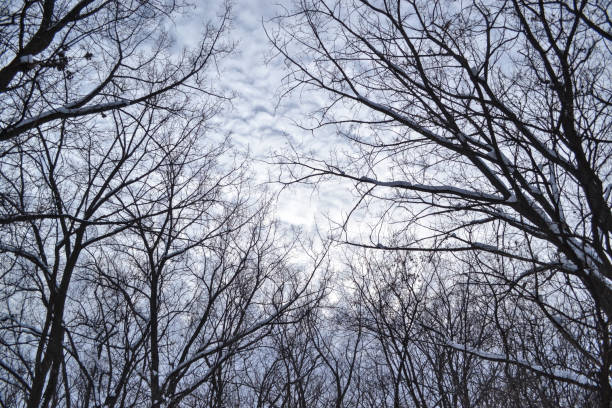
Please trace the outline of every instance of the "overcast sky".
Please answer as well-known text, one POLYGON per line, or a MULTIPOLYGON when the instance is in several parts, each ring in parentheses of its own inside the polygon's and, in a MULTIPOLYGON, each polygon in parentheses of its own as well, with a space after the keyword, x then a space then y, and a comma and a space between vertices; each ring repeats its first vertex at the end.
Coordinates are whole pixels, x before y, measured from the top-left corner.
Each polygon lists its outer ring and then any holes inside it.
MULTIPOLYGON (((256 160, 265 160, 272 152, 283 150, 290 140, 294 145, 303 145, 309 150, 327 152, 333 144, 339 140, 332 129, 321 130, 313 134, 296 126, 294 121, 302 119, 305 113, 315 110, 324 102, 315 95, 296 94, 279 102, 278 93, 285 72, 282 58, 271 59, 273 51, 264 31, 263 24, 272 26, 270 19, 282 12, 284 7, 290 8, 293 0, 234 0, 232 29, 229 36, 237 43, 236 51, 219 63, 220 87, 235 94, 231 108, 216 118, 223 132, 230 132, 234 144, 241 150, 248 150, 256 160)), ((329 183, 315 191, 307 186, 287 188, 279 196, 277 214, 281 221, 310 230, 318 223, 323 228, 328 214, 337 221, 349 209, 353 200, 349 192, 338 183, 329 183)), ((196 37, 202 26, 202 22, 220 12, 222 0, 212 0, 204 7, 197 1, 198 7, 193 19, 180 22, 178 28, 183 41, 196 37)), ((258 162, 255 166, 256 178, 259 182, 267 181, 270 171, 273 179, 278 168, 258 162)), ((271 186, 277 191, 279 186, 271 186)))

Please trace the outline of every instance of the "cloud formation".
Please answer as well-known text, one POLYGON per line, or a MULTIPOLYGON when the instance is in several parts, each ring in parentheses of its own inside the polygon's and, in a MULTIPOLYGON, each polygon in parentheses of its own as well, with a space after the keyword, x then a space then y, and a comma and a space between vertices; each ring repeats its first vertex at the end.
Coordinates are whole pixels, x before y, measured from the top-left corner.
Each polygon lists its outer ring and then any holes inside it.
MULTIPOLYGON (((248 151, 255 160, 254 175, 256 182, 263 183, 276 179, 279 170, 276 166, 265 163, 272 153, 283 150, 289 144, 307 146, 309 151, 320 152, 328 151, 337 138, 333 129, 327 129, 314 134, 296 125, 304 119, 306 113, 316 110, 322 103, 316 95, 292 94, 279 101, 279 91, 286 73, 283 61, 277 58, 272 58, 273 50, 264 30, 264 25, 272 26, 271 18, 291 7, 291 0, 283 0, 273 3, 266 0, 238 0, 233 2, 233 17, 230 38, 236 45, 236 51, 219 62, 219 82, 217 86, 225 93, 233 95, 231 105, 214 119, 220 134, 230 134, 232 142, 240 151, 248 151)), ((313 193, 312 188, 305 186, 291 186, 280 193, 277 212, 280 221, 312 230, 316 223, 326 223, 325 218, 328 214, 337 219, 340 211, 351 206, 352 198, 348 190, 337 185, 323 186, 313 193)), ((197 9, 198 13, 180 24, 179 33, 180 41, 188 41, 202 26, 203 22, 214 17, 221 8, 222 0, 214 0, 209 7, 197 9)), ((278 191, 281 186, 273 185, 270 189, 278 191)))

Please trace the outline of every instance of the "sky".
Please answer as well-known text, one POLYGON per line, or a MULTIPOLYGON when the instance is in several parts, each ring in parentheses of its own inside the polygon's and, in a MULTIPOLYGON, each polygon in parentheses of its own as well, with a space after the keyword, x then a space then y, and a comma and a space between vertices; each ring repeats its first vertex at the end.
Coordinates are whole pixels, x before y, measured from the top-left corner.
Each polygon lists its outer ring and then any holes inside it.
MULTIPOLYGON (((265 33, 264 25, 271 27, 274 23, 269 20, 290 6, 293 0, 233 0, 232 26, 229 36, 236 44, 236 51, 219 62, 219 88, 235 95, 230 106, 215 118, 219 133, 225 134, 229 133, 234 144, 239 151, 248 151, 254 159, 254 178, 259 183, 265 183, 272 192, 279 193, 276 214, 281 222, 313 232, 317 227, 328 228, 327 216, 337 221, 350 210, 353 197, 346 185, 339 183, 326 183, 316 189, 306 186, 291 186, 280 191, 280 185, 266 183, 278 178, 278 167, 267 163, 271 155, 287 148, 289 144, 317 152, 325 157, 331 146, 340 141, 333 129, 323 129, 313 133, 297 126, 296 122, 304 118, 304 114, 315 110, 323 104, 322 95, 296 93, 279 101, 279 93, 286 70, 282 58, 272 58, 274 51, 265 33)), ((179 36, 184 42, 196 37, 202 26, 202 22, 215 17, 221 10, 222 0, 207 1, 204 8, 198 1, 195 15, 178 24, 179 36)))

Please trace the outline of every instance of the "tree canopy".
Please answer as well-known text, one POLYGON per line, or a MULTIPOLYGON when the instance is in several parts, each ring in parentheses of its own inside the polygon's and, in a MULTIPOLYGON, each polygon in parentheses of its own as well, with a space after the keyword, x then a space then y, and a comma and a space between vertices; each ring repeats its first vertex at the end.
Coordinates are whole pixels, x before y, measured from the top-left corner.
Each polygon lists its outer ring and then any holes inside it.
POLYGON ((295 120, 317 139, 332 132, 343 139, 342 150, 312 153, 295 143, 272 156, 279 185, 352 182, 354 195, 343 199, 352 206, 322 243, 277 222, 273 196, 252 181, 255 164, 212 124, 229 107, 230 96, 217 84, 224 73, 217 61, 232 57, 232 2, 226 1, 193 39, 176 38, 176 25, 193 11, 192 4, 178 0, 9 0, 0 5, 0 407, 462 407, 610 407, 612 403, 612 253, 611 170, 612 27, 608 1, 310 0, 294 0, 263 26, 275 55, 272 62, 286 67, 281 96, 324 97, 323 105, 295 120))

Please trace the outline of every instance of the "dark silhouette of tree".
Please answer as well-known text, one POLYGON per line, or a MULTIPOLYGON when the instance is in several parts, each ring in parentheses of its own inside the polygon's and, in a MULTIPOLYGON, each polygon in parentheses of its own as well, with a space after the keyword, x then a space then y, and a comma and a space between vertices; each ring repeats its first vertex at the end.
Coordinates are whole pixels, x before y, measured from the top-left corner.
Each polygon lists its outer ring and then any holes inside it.
POLYGON ((20 2, 11 0, 0 5, 0 108, 0 141, 8 140, 35 129, 46 132, 59 127, 62 119, 79 118, 86 120, 93 114, 107 114, 112 111, 136 104, 148 104, 176 112, 190 108, 188 100, 202 93, 215 93, 208 86, 204 72, 217 56, 227 52, 231 47, 222 39, 227 26, 230 9, 227 5, 221 18, 215 23, 205 23, 201 39, 190 49, 185 48, 182 53, 171 52, 176 43, 168 31, 173 21, 188 10, 188 4, 181 1, 149 0, 145 1, 83 0, 71 2, 55 0, 45 0, 20 2))
MULTIPOLYGON (((280 180, 287 183, 335 177, 353 181, 363 208, 380 208, 383 215, 369 241, 357 240, 348 232, 342 240, 356 246, 389 250, 446 253, 461 260, 478 274, 478 284, 491 288, 490 301, 497 307, 512 298, 539 312, 518 322, 523 325, 542 317, 555 329, 555 337, 566 339, 580 358, 564 373, 555 371, 555 363, 541 364, 553 349, 520 349, 525 357, 514 361, 516 367, 531 369, 537 375, 580 384, 589 390, 595 382, 600 405, 607 408, 612 398, 610 332, 612 313, 612 267, 610 193, 610 42, 612 29, 605 2, 528 1, 518 0, 500 2, 303 0, 268 28, 268 34, 290 69, 286 78, 288 90, 323 91, 331 101, 318 114, 314 128, 333 124, 355 149, 344 156, 312 157, 297 150, 278 157, 286 172, 280 180), (386 225, 388 240, 379 238, 386 225)), ((476 338, 464 338, 460 344, 446 344, 482 359, 494 355, 478 351, 476 338)), ((526 331, 504 330, 507 343, 522 342, 526 331)), ((506 356, 507 345, 495 349, 506 356)), ((534 342, 525 342, 524 347, 536 347, 534 342)))
POLYGON ((312 274, 297 269, 289 258, 294 248, 293 236, 279 235, 263 192, 251 186, 247 158, 237 156, 228 140, 209 140, 209 120, 222 108, 225 98, 210 87, 210 68, 232 48, 223 38, 231 11, 226 3, 217 21, 206 24, 194 48, 178 52, 165 27, 182 14, 185 4, 163 1, 46 1, 6 2, 0 6, 0 278, 0 406, 43 407, 68 407, 187 406, 225 403, 230 387, 226 382, 245 353, 254 351, 277 323, 292 313, 299 320, 299 309, 316 301, 322 291, 311 289, 312 274))

